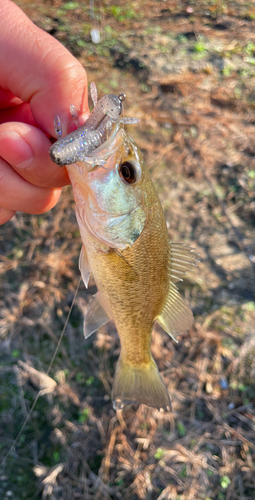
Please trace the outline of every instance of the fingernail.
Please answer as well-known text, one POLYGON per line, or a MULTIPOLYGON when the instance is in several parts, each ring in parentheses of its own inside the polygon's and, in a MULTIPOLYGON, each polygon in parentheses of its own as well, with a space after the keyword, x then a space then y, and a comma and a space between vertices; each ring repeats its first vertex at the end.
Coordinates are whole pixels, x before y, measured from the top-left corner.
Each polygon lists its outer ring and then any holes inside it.
POLYGON ((19 168, 24 168, 30 165, 34 159, 34 154, 31 148, 27 142, 15 131, 5 131, 0 133, 0 156, 6 161, 12 165, 19 168))

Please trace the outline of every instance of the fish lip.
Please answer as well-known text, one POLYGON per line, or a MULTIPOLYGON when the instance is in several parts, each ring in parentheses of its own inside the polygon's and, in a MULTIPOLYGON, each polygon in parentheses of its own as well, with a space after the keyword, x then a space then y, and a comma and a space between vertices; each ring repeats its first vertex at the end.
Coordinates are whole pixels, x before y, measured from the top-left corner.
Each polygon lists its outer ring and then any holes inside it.
POLYGON ((87 157, 89 161, 88 162, 84 161, 87 172, 91 172, 94 171, 101 166, 97 161, 105 161, 118 150, 119 146, 120 146, 119 141, 123 140, 123 129, 120 129, 120 122, 117 122, 108 139, 102 144, 97 148, 89 155, 87 157))

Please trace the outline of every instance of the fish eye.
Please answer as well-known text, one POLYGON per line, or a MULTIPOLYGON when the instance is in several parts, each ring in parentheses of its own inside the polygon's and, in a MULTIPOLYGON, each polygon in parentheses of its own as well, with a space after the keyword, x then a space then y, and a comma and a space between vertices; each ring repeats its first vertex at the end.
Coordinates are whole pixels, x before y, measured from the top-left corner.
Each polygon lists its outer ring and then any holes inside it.
POLYGON ((140 178, 141 177, 141 173, 140 166, 134 162, 126 161, 122 163, 121 162, 119 169, 119 174, 123 181, 129 184, 133 184, 137 182, 140 178))

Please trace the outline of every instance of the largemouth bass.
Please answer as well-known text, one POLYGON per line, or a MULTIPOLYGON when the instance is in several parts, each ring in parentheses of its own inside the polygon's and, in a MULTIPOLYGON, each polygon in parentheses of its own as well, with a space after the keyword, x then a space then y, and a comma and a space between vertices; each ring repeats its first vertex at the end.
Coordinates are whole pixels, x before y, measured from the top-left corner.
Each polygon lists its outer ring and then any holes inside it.
POLYGON ((81 161, 67 166, 74 193, 77 219, 83 244, 79 264, 82 277, 87 288, 90 273, 93 274, 98 291, 90 303, 84 321, 84 333, 86 338, 109 320, 114 320, 121 341, 121 353, 117 364, 112 391, 113 404, 116 409, 121 408, 126 404, 137 402, 160 408, 170 407, 169 395, 151 353, 151 339, 154 322, 158 321, 165 331, 172 336, 189 329, 193 321, 192 312, 179 293, 175 284, 184 274, 195 266, 196 256, 190 249, 180 244, 170 243, 163 212, 161 205, 137 144, 127 135, 123 128, 117 128, 110 138, 92 153, 93 161, 81 161))

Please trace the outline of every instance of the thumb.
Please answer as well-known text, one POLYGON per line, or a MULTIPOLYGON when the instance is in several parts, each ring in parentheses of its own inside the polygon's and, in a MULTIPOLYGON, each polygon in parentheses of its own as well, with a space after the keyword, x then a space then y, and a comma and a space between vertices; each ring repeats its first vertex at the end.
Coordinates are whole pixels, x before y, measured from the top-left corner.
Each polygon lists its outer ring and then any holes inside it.
POLYGON ((1 0, 0 33, 0 64, 1 69, 0 78, 0 87, 11 92, 15 96, 19 97, 23 102, 29 102, 34 117, 38 125, 51 136, 55 136, 53 121, 57 113, 65 125, 70 119, 69 106, 74 103, 79 115, 88 114, 88 97, 86 72, 80 63, 55 39, 34 25, 20 9, 12 2, 8 0, 1 0))

